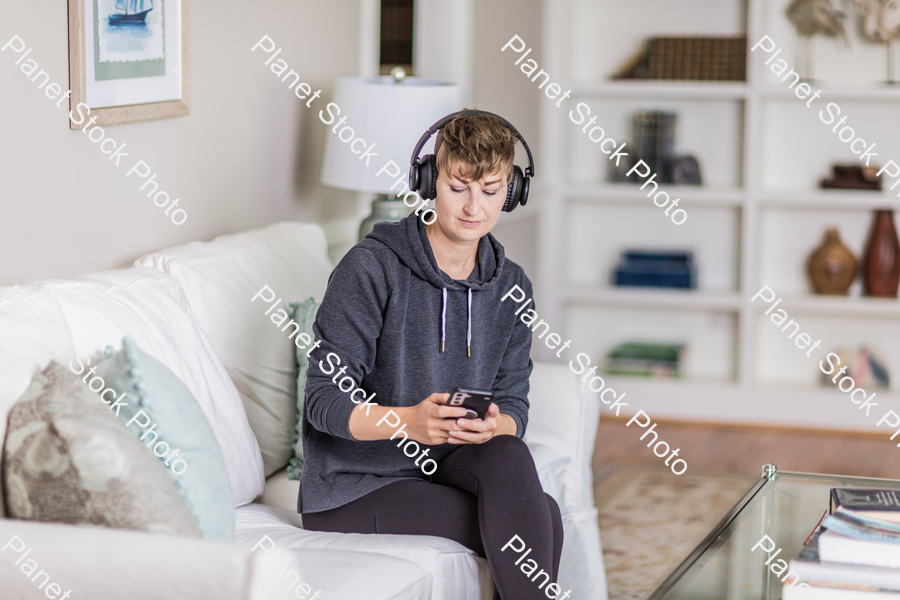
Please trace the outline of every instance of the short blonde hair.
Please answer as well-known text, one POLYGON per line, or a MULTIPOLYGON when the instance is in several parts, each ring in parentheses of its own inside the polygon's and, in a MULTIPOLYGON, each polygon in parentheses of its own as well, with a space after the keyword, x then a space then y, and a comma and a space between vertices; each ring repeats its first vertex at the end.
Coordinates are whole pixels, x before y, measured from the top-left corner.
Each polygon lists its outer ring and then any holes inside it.
POLYGON ((508 185, 512 174, 515 155, 516 134, 494 116, 483 114, 460 115, 445 124, 438 133, 435 145, 436 163, 438 172, 444 172, 452 166, 459 167, 459 176, 470 181, 478 181, 486 175, 499 171, 504 178, 504 182, 508 185))

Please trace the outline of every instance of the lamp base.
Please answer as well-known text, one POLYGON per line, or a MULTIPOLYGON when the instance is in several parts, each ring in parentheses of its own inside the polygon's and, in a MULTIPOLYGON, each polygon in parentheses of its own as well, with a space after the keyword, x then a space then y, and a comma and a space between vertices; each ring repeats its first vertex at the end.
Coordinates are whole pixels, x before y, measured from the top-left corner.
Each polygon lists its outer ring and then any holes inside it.
POLYGON ((372 201, 372 213, 364 219, 360 225, 358 241, 361 241, 369 233, 374 229, 374 225, 379 222, 398 222, 410 214, 412 209, 396 196, 380 195, 372 201))

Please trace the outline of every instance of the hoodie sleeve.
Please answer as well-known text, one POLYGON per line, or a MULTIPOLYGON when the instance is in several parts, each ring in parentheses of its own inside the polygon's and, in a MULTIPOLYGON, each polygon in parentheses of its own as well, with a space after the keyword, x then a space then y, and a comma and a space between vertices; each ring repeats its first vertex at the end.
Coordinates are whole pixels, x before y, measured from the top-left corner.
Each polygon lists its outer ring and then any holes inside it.
POLYGON ((312 354, 307 376, 305 407, 307 418, 312 427, 327 434, 353 440, 348 426, 352 410, 358 406, 332 380, 336 375, 339 379, 350 376, 357 386, 374 367, 376 355, 376 346, 383 324, 383 314, 388 298, 388 290, 383 267, 375 255, 368 249, 356 247, 350 250, 333 271, 313 326, 316 339, 321 341, 321 346, 312 354), (346 370, 338 376, 340 369, 346 370))
MULTIPOLYGON (((501 413, 506 414, 514 419, 517 426, 516 437, 521 439, 524 435, 528 420, 529 401, 527 397, 529 390, 529 379, 533 366, 530 356, 532 337, 532 330, 515 316, 516 322, 502 359, 496 378, 492 387, 495 397, 495 401, 501 413)), ((534 298, 531 282, 522 271, 518 284, 526 293, 528 298, 534 298)))

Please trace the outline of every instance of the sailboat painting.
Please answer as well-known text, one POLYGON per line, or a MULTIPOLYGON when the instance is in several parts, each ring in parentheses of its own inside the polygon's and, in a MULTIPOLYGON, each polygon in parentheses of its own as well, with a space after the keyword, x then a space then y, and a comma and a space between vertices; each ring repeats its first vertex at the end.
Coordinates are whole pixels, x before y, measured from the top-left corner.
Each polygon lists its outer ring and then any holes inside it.
POLYGON ((98 39, 99 63, 124 63, 164 59, 164 30, 163 7, 165 0, 96 0, 97 9, 95 13, 98 39))
POLYGON ((152 0, 117 0, 114 13, 109 14, 109 21, 111 25, 124 24, 143 24, 149 11, 153 9, 153 4, 152 0))
MULTIPOLYGON (((96 117, 100 125, 128 123, 190 114, 190 86, 188 77, 190 61, 189 0, 68 0, 69 16, 69 80, 73 82, 70 100, 71 109, 84 104, 91 107, 91 118, 96 117)), ((70 118, 70 129, 83 129, 74 120, 70 118)))

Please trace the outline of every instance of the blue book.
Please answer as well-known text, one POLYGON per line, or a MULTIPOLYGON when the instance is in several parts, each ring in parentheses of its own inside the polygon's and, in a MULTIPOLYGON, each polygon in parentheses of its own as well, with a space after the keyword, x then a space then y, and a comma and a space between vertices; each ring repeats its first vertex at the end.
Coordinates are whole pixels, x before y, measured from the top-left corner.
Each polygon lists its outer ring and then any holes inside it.
POLYGON ((622 260, 614 272, 613 285, 620 286, 658 287, 668 288, 691 289, 696 288, 696 271, 693 261, 693 254, 688 251, 632 251, 623 252, 622 260))
POLYGON ((896 544, 900 545, 900 526, 887 522, 872 522, 875 520, 859 518, 846 512, 838 512, 828 516, 823 521, 821 525, 827 529, 855 539, 877 542, 896 544))

